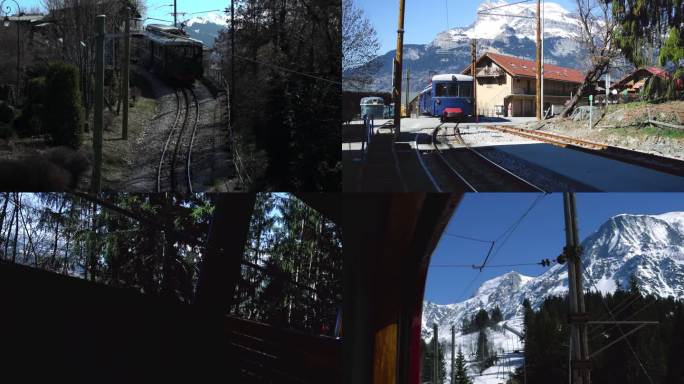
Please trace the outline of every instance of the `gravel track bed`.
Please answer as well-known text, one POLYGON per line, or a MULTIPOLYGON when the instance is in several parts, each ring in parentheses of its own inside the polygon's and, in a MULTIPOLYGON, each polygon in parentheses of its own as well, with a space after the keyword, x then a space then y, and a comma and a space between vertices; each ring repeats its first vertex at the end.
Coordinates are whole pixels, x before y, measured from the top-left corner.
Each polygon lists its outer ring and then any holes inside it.
MULTIPOLYGON (((193 145, 191 169, 193 192, 216 191, 230 191, 229 182, 236 176, 230 150, 228 131, 221 122, 222 115, 220 103, 201 82, 197 81, 192 86, 199 103, 200 113, 198 125, 193 145)), ((132 145, 134 146, 133 171, 123 185, 122 190, 133 192, 156 192, 157 170, 164 144, 175 119, 176 103, 174 89, 156 77, 142 70, 137 71, 148 82, 157 101, 156 115, 150 125, 144 128, 143 132, 132 145)), ((191 99, 190 116, 179 155, 176 174, 186 175, 185 160, 190 135, 195 117, 192 96, 187 92, 191 99)), ((188 191, 184 183, 179 185, 180 191, 188 191)))

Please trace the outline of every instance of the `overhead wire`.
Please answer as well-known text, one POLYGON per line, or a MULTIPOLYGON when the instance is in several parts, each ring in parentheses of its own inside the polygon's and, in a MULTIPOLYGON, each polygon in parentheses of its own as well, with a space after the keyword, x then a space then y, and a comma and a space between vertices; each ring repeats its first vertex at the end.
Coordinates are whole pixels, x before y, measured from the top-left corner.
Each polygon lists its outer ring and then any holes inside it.
POLYGON ((273 64, 254 59, 252 59, 237 55, 234 56, 239 59, 251 62, 270 67, 278 69, 284 71, 319 80, 331 83, 335 85, 342 85, 342 82, 332 80, 318 76, 313 75, 298 71, 287 68, 273 64))
POLYGON ((474 241, 478 242, 487 243, 491 243, 492 241, 493 240, 489 240, 477 239, 477 238, 460 235, 448 233, 445 233, 445 235, 458 238, 474 241))
POLYGON ((490 265, 482 267, 481 266, 461 264, 438 264, 430 265, 429 268, 437 267, 460 268, 470 268, 474 269, 487 268, 513 267, 518 266, 526 266, 541 265, 541 262, 534 263, 526 263, 508 264, 490 265))
POLYGON ((484 268, 490 256, 493 258, 503 247, 517 229, 522 222, 527 216, 546 195, 547 194, 539 194, 524 213, 505 231, 496 239, 493 241, 496 242, 503 238, 500 244, 493 253, 489 253, 480 267, 484 268))
MULTIPOLYGON (((496 253, 500 250, 510 237, 515 231, 523 220, 546 195, 544 194, 539 194, 524 213, 496 239, 492 241, 489 249, 482 264, 478 266, 475 266, 478 272, 456 299, 457 303, 470 288, 480 275, 483 269, 487 267, 486 264, 490 257, 497 241, 503 238, 501 245, 497 249, 496 253)), ((472 238, 469 240, 481 241, 481 240, 472 238)), ((461 237, 460 235, 455 237, 461 237)))
POLYGON ((523 1, 513 2, 515 3, 504 4, 499 6, 491 7, 487 8, 486 11, 491 11, 489 10, 497 9, 505 7, 519 4, 529 2, 532 0, 521 0, 523 1))

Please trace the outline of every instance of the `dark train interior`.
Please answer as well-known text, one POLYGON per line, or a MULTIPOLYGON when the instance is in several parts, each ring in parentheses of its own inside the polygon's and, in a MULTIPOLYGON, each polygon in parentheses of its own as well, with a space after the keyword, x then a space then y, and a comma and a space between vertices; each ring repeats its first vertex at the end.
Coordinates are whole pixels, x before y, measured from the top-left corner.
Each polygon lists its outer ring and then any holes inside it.
MULTIPOLYGON (((152 382, 303 383, 341 383, 342 337, 308 333, 225 314, 225 309, 231 306, 243 266, 242 257, 255 200, 255 194, 222 194, 215 197, 215 205, 194 302, 189 304, 162 295, 142 294, 137 289, 113 287, 5 261, 0 262, 0 324, 3 332, 0 340, 2 378, 17 377, 7 382, 31 382, 46 378, 51 382, 83 382, 96 383, 152 382)), ((334 223, 340 222, 339 197, 317 194, 296 197, 334 223)))
POLYGON ((390 195, 370 194, 349 194, 344 196, 342 205, 344 213, 343 227, 356 229, 345 233, 344 297, 354 297, 353 301, 344 301, 345 331, 344 353, 348 383, 381 383, 418 384, 420 380, 420 333, 423 296, 430 257, 450 218, 461 200, 462 195, 454 194, 403 193, 390 195))

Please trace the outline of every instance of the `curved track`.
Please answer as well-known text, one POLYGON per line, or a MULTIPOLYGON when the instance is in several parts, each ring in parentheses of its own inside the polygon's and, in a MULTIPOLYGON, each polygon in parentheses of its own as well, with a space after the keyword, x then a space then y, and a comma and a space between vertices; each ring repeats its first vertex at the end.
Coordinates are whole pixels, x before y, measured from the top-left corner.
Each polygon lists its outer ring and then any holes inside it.
POLYGON ((199 120, 199 103, 194 91, 190 88, 180 88, 175 90, 176 102, 176 117, 170 129, 161 154, 157 174, 157 192, 169 191, 193 193, 192 178, 192 153, 199 120), (184 157, 184 161, 180 158, 184 157))
POLYGON ((457 126, 454 130, 457 137, 463 146, 462 148, 456 148, 447 143, 443 143, 438 140, 439 131, 444 124, 440 124, 432 130, 431 141, 432 151, 420 153, 416 144, 416 152, 424 169, 437 191, 453 190, 479 192, 483 191, 524 191, 545 192, 544 190, 489 159, 473 148, 467 145, 460 135, 460 131, 457 126), (447 146, 447 151, 439 147, 447 146))

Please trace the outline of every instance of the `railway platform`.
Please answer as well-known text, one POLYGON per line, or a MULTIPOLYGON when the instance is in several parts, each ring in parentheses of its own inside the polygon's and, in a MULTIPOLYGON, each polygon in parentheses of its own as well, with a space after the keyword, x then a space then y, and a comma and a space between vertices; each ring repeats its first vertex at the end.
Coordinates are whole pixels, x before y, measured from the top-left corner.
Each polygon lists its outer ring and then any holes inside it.
POLYGON ((397 167, 396 154, 394 150, 394 140, 392 127, 386 124, 372 129, 371 139, 369 144, 365 124, 357 121, 343 126, 342 131, 342 156, 344 168, 343 177, 343 191, 348 192, 396 192, 405 190, 404 183, 397 167))

